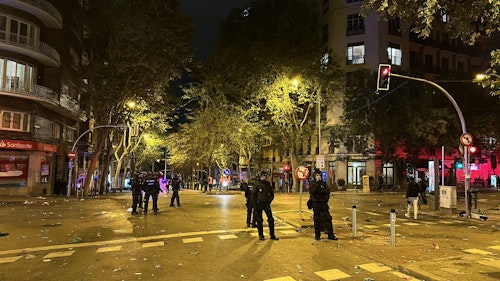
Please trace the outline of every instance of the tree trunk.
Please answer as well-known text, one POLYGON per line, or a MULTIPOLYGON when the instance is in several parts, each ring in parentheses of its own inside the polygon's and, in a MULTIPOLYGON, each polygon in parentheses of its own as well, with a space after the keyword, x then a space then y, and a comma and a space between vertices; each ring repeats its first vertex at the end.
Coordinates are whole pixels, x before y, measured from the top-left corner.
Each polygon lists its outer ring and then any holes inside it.
POLYGON ((104 193, 105 188, 107 193, 107 180, 109 173, 109 164, 111 156, 111 150, 112 146, 108 144, 106 156, 105 157, 104 162, 101 168, 101 173, 99 189, 99 193, 100 195, 104 194, 104 193))
POLYGON ((87 172, 83 189, 83 197, 89 194, 90 186, 93 180, 93 174, 94 172, 97 168, 98 161, 103 147, 109 131, 108 129, 104 129, 104 130, 101 135, 98 132, 98 141, 95 148, 96 148, 92 156, 87 172))

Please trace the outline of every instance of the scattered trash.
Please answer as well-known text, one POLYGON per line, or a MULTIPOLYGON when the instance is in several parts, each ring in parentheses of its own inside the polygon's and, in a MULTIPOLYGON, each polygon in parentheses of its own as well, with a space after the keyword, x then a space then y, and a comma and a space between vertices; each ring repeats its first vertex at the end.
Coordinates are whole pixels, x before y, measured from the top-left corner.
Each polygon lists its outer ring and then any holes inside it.
POLYGON ((240 277, 240 278, 245 279, 249 278, 245 276, 246 275, 241 274, 240 277))
POLYGON ((461 211, 459 214, 460 217, 465 217, 466 216, 466 212, 465 211, 461 211))
POLYGON ((115 272, 121 271, 123 269, 120 267, 113 270, 115 272))
POLYGON ((50 205, 49 202, 46 201, 41 204, 47 206, 50 205))
POLYGON ((375 279, 371 278, 364 278, 363 281, 375 281, 375 279))
POLYGON ((68 242, 69 244, 78 243, 82 242, 82 238, 78 237, 74 237, 74 238, 68 240, 68 242))
POLYGON ((472 229, 477 229, 477 227, 475 226, 470 226, 467 228, 472 229))
POLYGON ((56 222, 58 223, 52 223, 42 225, 45 227, 53 227, 60 226, 63 224, 60 222, 56 222))
POLYGON ((357 274, 360 274, 360 266, 359 265, 355 265, 354 268, 355 272, 353 273, 357 274))
POLYGON ((343 221, 348 221, 349 220, 349 216, 344 217, 343 218, 342 217, 343 221))
POLYGON ((439 249, 439 245, 437 243, 433 243, 433 245, 432 243, 433 249, 439 249))
POLYGON ((9 234, 10 233, 4 232, 0 232, 0 236, 8 236, 9 234))

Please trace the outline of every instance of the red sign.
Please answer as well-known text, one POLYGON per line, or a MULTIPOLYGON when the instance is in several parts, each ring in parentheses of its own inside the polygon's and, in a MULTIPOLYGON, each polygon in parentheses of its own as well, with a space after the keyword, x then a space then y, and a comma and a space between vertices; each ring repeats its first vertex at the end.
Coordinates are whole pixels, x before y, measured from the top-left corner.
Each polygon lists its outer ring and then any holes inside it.
POLYGON ((69 154, 67 155, 69 159, 75 159, 77 154, 76 153, 75 151, 71 151, 67 153, 69 154))
POLYGON ((304 180, 308 178, 309 176, 309 169, 305 166, 301 165, 296 168, 295 173, 296 177, 300 180, 304 180))
POLYGON ((4 149, 25 150, 30 150, 52 152, 57 152, 58 147, 54 145, 35 142, 20 140, 16 140, 0 139, 0 149, 4 149))

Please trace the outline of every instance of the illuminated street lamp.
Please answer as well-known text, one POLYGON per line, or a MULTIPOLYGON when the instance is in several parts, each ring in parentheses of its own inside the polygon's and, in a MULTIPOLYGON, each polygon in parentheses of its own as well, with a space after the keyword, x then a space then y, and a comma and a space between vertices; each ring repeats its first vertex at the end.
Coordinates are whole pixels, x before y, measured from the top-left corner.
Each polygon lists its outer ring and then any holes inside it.
POLYGON ((475 81, 479 81, 478 82, 486 79, 490 77, 490 76, 494 76, 495 77, 500 78, 500 75, 498 75, 494 73, 487 74, 483 73, 478 73, 480 74, 476 74, 475 79, 475 81))

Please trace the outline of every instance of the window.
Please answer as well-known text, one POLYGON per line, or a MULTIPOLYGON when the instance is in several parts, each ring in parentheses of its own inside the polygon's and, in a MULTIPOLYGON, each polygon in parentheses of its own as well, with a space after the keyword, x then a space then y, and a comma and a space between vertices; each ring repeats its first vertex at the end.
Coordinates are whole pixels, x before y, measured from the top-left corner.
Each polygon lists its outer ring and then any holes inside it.
POLYGON ((433 56, 428 54, 426 55, 425 56, 425 66, 428 67, 433 67, 434 63, 433 65, 433 56))
POLYGON ((364 34, 365 30, 364 22, 364 18, 357 14, 352 14, 347 16, 347 36, 351 35, 364 34))
POLYGON ((389 34, 396 35, 401 35, 401 22, 399 18, 395 19, 390 19, 388 22, 388 30, 389 34))
POLYGON ((329 35, 328 30, 329 32, 329 28, 328 24, 324 24, 326 25, 323 25, 322 30, 322 36, 321 38, 323 43, 328 43, 328 39, 329 35))
POLYGON ((402 53, 401 49, 399 44, 389 43, 389 47, 387 49, 388 54, 388 58, 391 62, 391 64, 396 65, 401 65, 402 53))
POLYGON ((38 28, 34 25, 28 22, 25 22, 16 18, 12 18, 6 15, 2 15, 0 18, 0 32, 4 32, 2 39, 8 39, 8 41, 12 43, 30 47, 34 48, 38 32, 38 28))
POLYGON ((52 123, 51 137, 59 139, 61 135, 61 124, 56 123, 52 123))
POLYGON ((4 58, 0 58, 0 88, 3 89, 16 92, 21 91, 30 91, 32 88, 33 80, 35 76, 35 70, 33 66, 19 62, 14 61, 4 58))
POLYGON ((347 48, 347 64, 364 64, 364 62, 365 48, 364 43, 356 43, 352 44, 349 44, 347 48))
POLYGON ((76 129, 70 127, 66 127, 66 129, 65 140, 69 142, 73 142, 75 140, 76 130, 76 129))
POLYGON ((1 129, 5 130, 20 131, 29 132, 30 124, 30 115, 27 113, 19 112, 5 111, 1 111, 1 119, 2 117, 1 129))
POLYGON ((329 1, 331 0, 323 0, 322 6, 322 10, 323 14, 327 12, 329 9, 329 1))
POLYGON ((366 174, 366 163, 364 162, 353 162, 349 161, 348 164, 348 184, 356 186, 360 186, 363 184, 362 181, 362 176, 366 174))
POLYGON ((447 70, 449 69, 449 59, 447 58, 442 58, 441 61, 441 68, 447 70))
POLYGON ((465 72, 465 65, 463 61, 458 61, 457 64, 457 71, 460 72, 465 72))

